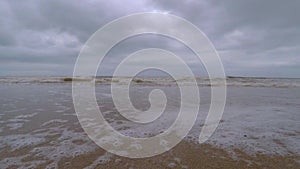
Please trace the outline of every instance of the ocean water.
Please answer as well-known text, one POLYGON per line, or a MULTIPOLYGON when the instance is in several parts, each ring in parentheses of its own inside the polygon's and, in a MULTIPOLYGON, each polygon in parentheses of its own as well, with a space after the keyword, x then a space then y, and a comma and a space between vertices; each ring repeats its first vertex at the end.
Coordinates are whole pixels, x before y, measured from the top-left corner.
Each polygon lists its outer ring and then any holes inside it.
MULTIPOLYGON (((74 109, 72 99, 72 87, 70 82, 66 82, 61 78, 0 78, 0 168, 9 168, 15 166, 22 168, 29 168, 46 162, 48 168, 55 168, 62 158, 71 157, 93 151, 97 149, 97 145, 91 141, 81 128, 74 109)), ((217 129, 207 143, 233 153, 235 148, 243 149, 248 154, 262 153, 267 154, 286 155, 290 154, 300 156, 300 79, 274 79, 252 78, 227 78, 228 88, 226 106, 221 122, 217 129)), ((174 81, 168 78, 140 78, 142 82, 134 83, 129 90, 133 105, 138 109, 145 110, 149 109, 148 95, 151 90, 159 88, 165 92, 168 100, 165 112, 154 122, 146 124, 139 124, 131 122, 120 115, 114 106, 110 92, 110 83, 124 84, 122 78, 112 82, 109 78, 96 78, 96 94, 99 108, 108 122, 117 130, 123 134, 135 137, 147 137, 155 135, 167 129, 175 120, 179 111, 180 101, 179 89, 174 81)), ((208 111, 210 103, 210 93, 209 80, 205 78, 198 78, 201 99, 199 115, 193 128, 185 139, 196 143, 208 111)), ((102 162, 110 158, 111 154, 107 153, 103 158, 102 162)), ((189 86, 189 79, 183 78, 184 82, 189 86)))
MULTIPOLYGON (((227 80, 227 86, 232 86, 255 87, 276 87, 281 88, 300 87, 300 79, 294 78, 262 78, 240 77, 227 77, 226 82, 227 80)), ((11 83, 9 84, 18 83, 31 83, 29 84, 36 83, 70 83, 70 81, 65 81, 63 77, 9 77, 3 78, 5 77, 0 78, 0 83, 11 83)), ((137 78, 134 78, 142 81, 134 84, 139 84, 145 86, 165 86, 176 85, 173 78, 166 77, 141 77, 137 78)), ((115 83, 121 85, 125 85, 129 78, 125 77, 120 77, 115 80, 112 80, 111 77, 98 77, 96 78, 85 78, 85 80, 94 80, 98 84, 106 84, 115 83)), ((197 77, 196 80, 199 86, 204 86, 219 85, 217 80, 213 83, 210 82, 209 78, 203 77, 197 77)), ((187 85, 191 84, 192 81, 191 78, 182 78, 178 80, 187 85)))

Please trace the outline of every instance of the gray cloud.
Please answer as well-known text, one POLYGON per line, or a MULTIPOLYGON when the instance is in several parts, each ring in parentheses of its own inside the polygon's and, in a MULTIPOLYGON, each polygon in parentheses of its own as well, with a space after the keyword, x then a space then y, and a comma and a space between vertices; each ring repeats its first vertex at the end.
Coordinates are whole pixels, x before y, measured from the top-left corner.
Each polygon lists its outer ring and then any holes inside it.
MULTIPOLYGON (((102 26, 112 20, 125 15, 137 12, 162 11, 180 16, 190 21, 206 33, 218 50, 223 61, 227 75, 252 76, 299 77, 300 67, 300 25, 299 12, 300 1, 262 0, 253 0, 239 1, 229 0, 219 1, 215 0, 199 1, 194 0, 180 1, 129 1, 118 0, 106 1, 98 1, 90 0, 82 2, 77 2, 69 0, 59 0, 45 1, 27 0, 21 1, 8 0, 0 2, 0 76, 10 75, 14 76, 25 75, 71 75, 76 58, 81 47, 92 34, 102 26)), ((159 40, 155 37, 146 37, 127 41, 127 47, 121 47, 112 54, 103 67, 111 68, 114 63, 120 60, 121 56, 130 51, 144 47, 159 47, 170 49, 174 48, 175 52, 186 58, 194 68, 202 71, 201 64, 196 60, 191 59, 190 53, 172 40, 159 40), (135 46, 131 50, 130 45, 135 46)))
MULTIPOLYGON (((300 17, 300 12, 298 8, 300 5, 300 1, 288 1, 284 2, 279 0, 271 1, 261 1, 257 0, 245 1, 240 1, 227 0, 223 1, 209 1, 203 5, 190 4, 190 8, 181 3, 175 4, 173 9, 177 9, 181 6, 184 6, 181 16, 189 19, 199 27, 203 29, 219 51, 224 62, 227 74, 255 76, 264 76, 299 77, 300 68, 295 65, 299 65, 300 37, 300 17)), ((163 8, 168 8, 168 3, 164 1, 163 8)), ((177 12, 169 7, 169 11, 177 12)))

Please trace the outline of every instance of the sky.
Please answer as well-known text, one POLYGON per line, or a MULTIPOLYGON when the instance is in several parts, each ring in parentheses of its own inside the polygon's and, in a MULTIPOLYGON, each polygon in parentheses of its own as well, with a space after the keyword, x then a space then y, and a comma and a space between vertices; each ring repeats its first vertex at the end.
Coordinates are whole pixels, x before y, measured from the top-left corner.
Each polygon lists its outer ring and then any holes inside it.
MULTIPOLYGON (((122 0, 99 1, 95 0, 78 1, 70 0, 0 0, 0 76, 72 76, 75 62, 82 47, 91 35, 101 27, 113 20, 126 15, 141 12, 157 12, 168 13, 179 16, 191 22, 204 32, 214 45, 220 56, 227 76, 235 76, 278 77, 300 78, 300 1, 296 0, 283 1, 279 0, 247 0, 243 1, 231 0, 187 0, 183 1, 169 0, 144 1, 122 0)), ((187 61, 197 75, 205 74, 205 70, 198 60, 193 59, 192 53, 176 40, 154 35, 145 35, 130 38, 114 47, 107 55, 99 70, 99 75, 109 75, 124 56, 143 48, 155 47, 173 51, 187 61)))

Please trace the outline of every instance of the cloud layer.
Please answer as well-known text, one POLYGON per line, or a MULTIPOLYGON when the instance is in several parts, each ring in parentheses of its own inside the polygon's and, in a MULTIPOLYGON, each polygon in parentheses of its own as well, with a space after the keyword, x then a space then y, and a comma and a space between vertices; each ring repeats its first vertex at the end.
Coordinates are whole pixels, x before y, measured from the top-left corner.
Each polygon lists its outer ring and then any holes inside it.
MULTIPOLYGON (((26 0, 22 1, 12 0, 0 1, 0 76, 62 76, 71 75, 76 58, 83 44, 94 32, 107 23, 119 17, 138 12, 151 12, 155 11, 166 12, 183 17, 199 27, 211 40, 219 52, 227 75, 252 76, 293 77, 299 77, 300 67, 300 25, 299 12, 300 1, 292 1, 270 0, 263 1, 257 0, 238 1, 230 0, 218 1, 214 0, 200 1, 195 0, 179 1, 170 0, 164 1, 138 1, 122 0, 102 1, 90 0, 86 1, 56 0, 48 1, 26 0)), ((128 40, 126 47, 120 46, 118 50, 112 51, 107 61, 103 63, 103 67, 111 68, 124 54, 143 47, 160 47, 166 49, 173 49, 176 53, 190 61, 195 71, 203 72, 200 61, 188 59, 190 53, 172 40, 168 40, 154 36, 146 36, 128 40), (127 48, 132 45, 136 47, 127 48)))

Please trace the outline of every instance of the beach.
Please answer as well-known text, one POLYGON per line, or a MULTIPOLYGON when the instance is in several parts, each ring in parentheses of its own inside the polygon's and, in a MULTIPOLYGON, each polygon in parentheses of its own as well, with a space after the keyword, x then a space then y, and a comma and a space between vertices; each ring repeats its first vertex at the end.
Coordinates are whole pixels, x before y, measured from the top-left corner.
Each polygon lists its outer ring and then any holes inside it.
MULTIPOLYGON (((300 79, 238 78, 227 78, 228 87, 226 104, 224 113, 218 127, 208 141, 202 144, 198 144, 198 138, 206 118, 210 103, 210 87, 208 78, 198 79, 201 100, 199 113, 194 126, 185 138, 175 147, 169 151, 153 157, 138 159, 132 159, 118 156, 107 152, 94 143, 83 130, 75 114, 72 98, 72 79, 66 80, 60 78, 0 78, 0 168, 129 168, 241 168, 300 168, 300 101, 300 79)), ((123 86, 122 79, 113 82, 108 78, 96 78, 96 95, 99 108, 105 118, 116 130, 125 135, 136 137, 149 137, 159 134, 168 128, 175 121, 179 108, 180 96, 178 87, 173 80, 159 77, 161 78, 142 78, 133 82, 130 95, 134 106, 138 109, 145 110, 149 109, 148 94, 154 89, 162 89, 166 94, 168 103, 163 115, 153 122, 146 124, 137 124, 129 121, 118 113, 111 99, 110 83, 116 83, 123 86)), ((188 85, 189 79, 181 79, 188 85)))

